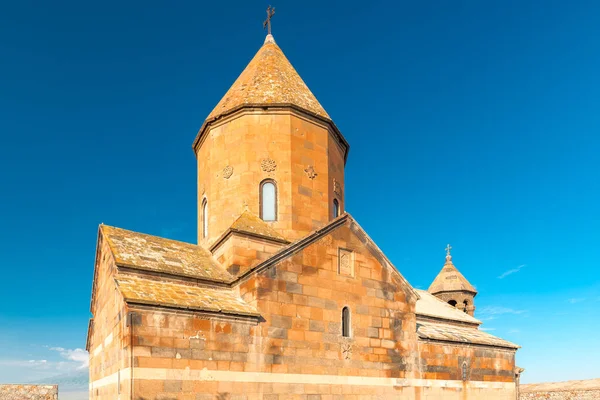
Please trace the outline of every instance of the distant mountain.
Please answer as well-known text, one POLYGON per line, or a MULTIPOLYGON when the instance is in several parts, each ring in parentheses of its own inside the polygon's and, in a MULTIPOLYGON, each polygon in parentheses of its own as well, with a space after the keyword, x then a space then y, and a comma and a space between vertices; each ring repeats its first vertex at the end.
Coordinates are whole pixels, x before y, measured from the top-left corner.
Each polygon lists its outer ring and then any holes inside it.
POLYGON ((36 381, 30 383, 37 384, 59 384, 59 396, 61 392, 80 391, 87 391, 89 386, 89 372, 86 368, 81 370, 78 370, 65 374, 55 376, 36 381))

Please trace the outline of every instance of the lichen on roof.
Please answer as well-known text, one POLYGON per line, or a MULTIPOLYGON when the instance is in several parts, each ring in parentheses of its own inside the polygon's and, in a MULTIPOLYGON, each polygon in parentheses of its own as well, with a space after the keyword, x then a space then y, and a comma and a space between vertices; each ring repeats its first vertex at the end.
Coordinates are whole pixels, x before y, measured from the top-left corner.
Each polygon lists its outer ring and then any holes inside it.
POLYGON ((209 251, 198 245, 172 240, 105 225, 101 225, 100 229, 103 236, 107 241, 118 266, 127 267, 154 272, 163 273, 218 282, 231 282, 233 278, 214 258, 209 251))
POLYGON ((206 119, 209 120, 243 105, 275 105, 292 104, 329 120, 329 116, 270 35, 269 34, 264 44, 206 119))
POLYGON ((438 340, 468 344, 477 344, 516 349, 520 346, 489 334, 473 327, 462 327, 448 324, 417 321, 417 335, 422 339, 438 340))
POLYGON ((239 232, 245 232, 273 239, 280 241, 287 242, 285 238, 263 220, 248 211, 244 211, 234 222, 230 228, 232 231, 239 232))
POLYGON ((230 288, 216 288, 179 283, 169 281, 149 279, 127 275, 118 275, 115 279, 116 283, 126 302, 131 303, 153 305, 200 311, 216 313, 231 314, 249 316, 259 316, 257 310, 243 300, 230 288))
POLYGON ((424 290, 416 289, 416 290, 420 297, 416 304, 416 312, 417 316, 422 316, 471 324, 481 324, 481 321, 439 299, 433 295, 424 290))

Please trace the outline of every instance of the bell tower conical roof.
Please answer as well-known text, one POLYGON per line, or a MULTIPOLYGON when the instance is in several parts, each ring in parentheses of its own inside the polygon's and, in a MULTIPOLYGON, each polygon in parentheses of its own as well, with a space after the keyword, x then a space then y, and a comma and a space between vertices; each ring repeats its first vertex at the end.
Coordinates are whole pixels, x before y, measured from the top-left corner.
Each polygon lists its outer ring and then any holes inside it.
POLYGON ((261 106, 266 105, 293 105, 324 118, 331 119, 327 113, 291 64, 275 41, 270 33, 266 38, 263 45, 217 105, 206 119, 210 120, 235 109, 247 105, 261 106))
POLYGON ((469 282, 458 270, 454 265, 452 261, 452 257, 449 252, 451 248, 448 244, 445 264, 430 286, 428 292, 435 295, 440 293, 449 292, 467 292, 477 294, 477 291, 469 282))

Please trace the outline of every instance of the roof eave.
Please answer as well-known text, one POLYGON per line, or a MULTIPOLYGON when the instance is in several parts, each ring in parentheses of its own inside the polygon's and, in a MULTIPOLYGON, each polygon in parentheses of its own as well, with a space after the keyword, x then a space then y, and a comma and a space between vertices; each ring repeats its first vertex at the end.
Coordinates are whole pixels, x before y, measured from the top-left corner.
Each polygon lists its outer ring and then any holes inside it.
POLYGON ((426 291, 435 296, 435 295, 443 293, 468 293, 473 294, 474 297, 479 293, 475 290, 466 289, 454 290, 456 289, 450 290, 438 290, 432 291, 433 290, 429 289, 426 291))
POLYGON ((419 311, 416 315, 418 319, 424 319, 433 322, 452 323, 472 327, 476 328, 480 326, 482 322, 474 318, 474 321, 469 321, 457 319, 448 318, 444 318, 436 315, 424 313, 419 311))
POLYGON ((278 238, 238 229, 233 228, 229 228, 209 247, 209 251, 213 252, 231 236, 235 234, 242 236, 247 236, 268 241, 275 243, 286 245, 292 243, 284 238, 278 238))
POLYGON ((195 275, 187 274, 184 272, 171 273, 143 267, 131 264, 126 264, 121 262, 116 264, 118 270, 127 273, 145 273, 158 276, 163 276, 167 278, 176 279, 186 278, 200 284, 219 286, 226 287, 230 287, 231 282, 233 281, 233 276, 231 280, 226 280, 215 278, 208 278, 195 275))
POLYGON ((256 319, 257 320, 261 318, 261 315, 257 312, 255 313, 239 311, 219 310, 206 308, 163 303, 160 302, 146 301, 138 299, 133 300, 129 299, 125 299, 126 303, 131 306, 151 306, 155 307, 194 312, 198 312, 235 318, 235 317, 256 319))
POLYGON ((461 341, 446 339, 440 339, 432 338, 425 336, 418 335, 419 339, 423 341, 428 341, 440 343, 445 343, 457 345, 466 345, 471 346, 499 348, 500 349, 516 351, 522 347, 510 342, 506 342, 506 344, 491 344, 481 343, 466 341, 461 341))

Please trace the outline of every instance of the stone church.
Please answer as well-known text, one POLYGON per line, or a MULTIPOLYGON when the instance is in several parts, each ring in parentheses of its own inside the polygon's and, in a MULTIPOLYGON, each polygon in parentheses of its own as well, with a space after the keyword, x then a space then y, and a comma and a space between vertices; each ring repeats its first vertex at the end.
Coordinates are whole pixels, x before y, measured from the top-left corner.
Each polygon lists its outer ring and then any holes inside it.
POLYGON ((414 289, 351 215, 346 212, 344 169, 350 147, 347 141, 269 34, 257 53, 203 123, 192 145, 197 159, 198 244, 186 243, 105 225, 99 226, 94 272, 87 346, 90 356, 90 399, 284 400, 383 399, 514 399, 518 390, 517 345, 481 331, 474 315, 476 290, 455 267, 448 247, 444 266, 427 291, 414 289))

